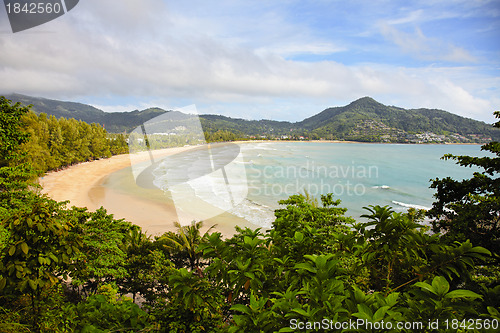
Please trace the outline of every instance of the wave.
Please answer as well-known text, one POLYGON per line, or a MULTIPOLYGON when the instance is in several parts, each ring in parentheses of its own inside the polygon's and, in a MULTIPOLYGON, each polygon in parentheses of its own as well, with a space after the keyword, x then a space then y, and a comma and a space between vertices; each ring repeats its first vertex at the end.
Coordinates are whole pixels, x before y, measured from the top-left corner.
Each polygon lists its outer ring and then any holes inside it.
POLYGON ((243 218, 251 223, 260 227, 271 228, 272 224, 274 220, 274 210, 270 207, 266 205, 259 203, 247 198, 245 198, 241 203, 229 211, 231 213, 239 217, 243 218))
POLYGON ((382 185, 378 186, 372 186, 373 189, 390 189, 390 186, 386 185, 382 185))
POLYGON ((411 208, 427 210, 432 209, 429 207, 423 206, 421 205, 411 204, 395 201, 393 199, 392 203, 393 203, 400 206, 407 208, 411 208))
POLYGON ((268 143, 264 143, 260 144, 255 145, 257 146, 251 147, 255 150, 261 150, 274 151, 278 151, 279 149, 273 147, 272 144, 268 143))

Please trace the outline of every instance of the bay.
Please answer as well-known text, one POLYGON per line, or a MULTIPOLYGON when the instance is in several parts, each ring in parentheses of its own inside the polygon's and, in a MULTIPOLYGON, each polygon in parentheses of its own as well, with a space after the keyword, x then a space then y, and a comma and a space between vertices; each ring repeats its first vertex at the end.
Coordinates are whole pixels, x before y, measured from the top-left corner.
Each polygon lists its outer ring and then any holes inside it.
POLYGON ((272 142, 268 143, 250 143, 241 145, 246 164, 246 169, 249 187, 247 207, 243 206, 235 209, 237 215, 244 216, 255 224, 268 227, 274 218, 272 212, 279 207, 278 202, 294 194, 308 192, 311 196, 319 198, 322 194, 333 193, 334 197, 341 200, 340 206, 348 209, 346 215, 358 218, 367 211, 362 208, 371 205, 391 206, 397 212, 405 211, 411 207, 426 209, 432 207, 434 190, 430 188, 431 179, 449 177, 459 180, 471 177, 476 169, 461 167, 451 160, 441 160, 442 155, 450 153, 456 155, 485 156, 478 145, 425 145, 379 144, 312 142, 272 142))
MULTIPOLYGON (((346 215, 359 219, 367 211, 362 208, 370 205, 391 206, 397 212, 404 212, 410 207, 428 209, 432 206, 434 190, 429 187, 432 179, 448 177, 459 180, 471 177, 476 169, 461 167, 451 160, 441 160, 442 156, 449 153, 456 155, 485 156, 478 145, 423 145, 311 142, 249 142, 239 144, 239 155, 231 163, 238 166, 231 175, 230 168, 224 168, 229 155, 234 156, 234 144, 231 150, 225 145, 214 145, 210 156, 205 150, 196 151, 167 160, 153 171, 154 184, 172 195, 179 212, 183 210, 198 211, 205 204, 248 221, 256 227, 271 227, 274 217, 274 211, 280 207, 278 202, 292 195, 306 192, 311 196, 319 199, 322 194, 333 193, 335 199, 341 199, 340 207, 348 208, 346 215), (209 177, 201 177, 199 166, 216 165, 218 161, 226 161, 209 177)), ((220 213, 209 211, 204 215, 210 217, 220 213)))

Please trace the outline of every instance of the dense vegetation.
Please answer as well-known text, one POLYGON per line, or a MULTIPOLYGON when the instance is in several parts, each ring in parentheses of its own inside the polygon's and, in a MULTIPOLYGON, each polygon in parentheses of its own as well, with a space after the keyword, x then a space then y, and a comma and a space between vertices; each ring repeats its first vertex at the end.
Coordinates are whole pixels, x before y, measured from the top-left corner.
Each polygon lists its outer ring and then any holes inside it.
POLYGON ((136 110, 129 112, 105 112, 92 106, 80 103, 61 101, 34 97, 18 94, 5 95, 5 97, 11 100, 17 101, 25 105, 32 105, 32 111, 38 115, 42 113, 59 118, 72 118, 83 121, 87 123, 97 123, 106 128, 110 133, 116 133, 129 132, 136 127, 153 118, 166 112, 167 111, 157 108, 152 108, 141 111, 136 110))
POLYGON ((19 149, 24 156, 21 160, 30 164, 35 169, 41 172, 57 169, 77 163, 81 162, 110 157, 112 155, 124 153, 128 152, 128 146, 126 141, 126 137, 122 134, 109 135, 101 125, 94 123, 90 124, 72 119, 61 118, 57 119, 53 116, 48 117, 43 113, 37 116, 32 111, 23 116, 21 120, 23 124, 24 131, 30 135, 30 140, 23 144, 19 149))
POLYGON ((422 109, 408 110, 392 106, 383 105, 368 97, 364 97, 344 107, 330 108, 297 124, 298 126, 309 130, 321 137, 367 141, 381 141, 381 135, 394 135, 395 141, 404 142, 409 135, 419 133, 430 132, 440 135, 447 135, 455 133, 465 136, 472 134, 478 134, 482 136, 498 139, 500 138, 500 132, 485 123, 464 118, 445 111, 433 109, 422 109), (368 123, 370 128, 365 128, 359 132, 359 126, 368 123))
MULTIPOLYGON (((455 224, 447 223, 448 231, 445 238, 440 233, 430 234, 422 223, 423 211, 393 212, 390 207, 371 206, 366 208, 365 222, 353 220, 331 195, 322 196, 319 202, 306 195, 294 195, 282 202, 270 231, 239 229, 233 237, 225 240, 219 232, 204 231, 200 221, 152 239, 131 223, 115 219, 102 208, 93 212, 59 203, 39 194, 31 181, 33 174, 23 148, 31 140, 21 125, 21 119, 28 114, 29 109, 0 100, 0 109, 0 331, 5 332, 287 332, 298 331, 393 332, 498 332, 500 316, 500 291, 496 247, 478 233, 474 243, 453 232, 455 224), (492 265, 489 270, 478 272, 485 264, 492 265)), ((498 156, 480 160, 489 178, 471 182, 469 189, 476 200, 463 201, 454 187, 440 186, 437 195, 440 203, 455 210, 441 221, 460 219, 463 205, 489 203, 498 208, 498 193, 483 185, 489 182, 498 182, 498 156)), ((497 215, 477 209, 466 217, 480 225, 499 220, 497 215)), ((480 162, 461 158, 460 162, 480 162)))
MULTIPOLYGON (((199 115, 204 132, 213 133, 220 131, 230 132, 232 136, 239 139, 252 137, 261 138, 282 138, 297 139, 301 137, 313 140, 322 139, 332 139, 377 142, 419 142, 411 135, 428 132, 445 136, 444 142, 485 142, 490 138, 500 141, 500 131, 482 122, 469 119, 441 110, 429 109, 413 109, 409 110, 381 104, 369 97, 364 97, 345 106, 329 108, 313 116, 296 123, 268 120, 245 120, 216 115, 199 115)), ((64 102, 15 94, 8 97, 27 105, 32 104, 34 112, 38 114, 43 113, 60 117, 80 119, 89 123, 99 123, 112 133, 129 133, 139 126, 170 111, 166 111, 158 108, 152 108, 140 111, 107 113, 90 106, 78 103, 64 102)))

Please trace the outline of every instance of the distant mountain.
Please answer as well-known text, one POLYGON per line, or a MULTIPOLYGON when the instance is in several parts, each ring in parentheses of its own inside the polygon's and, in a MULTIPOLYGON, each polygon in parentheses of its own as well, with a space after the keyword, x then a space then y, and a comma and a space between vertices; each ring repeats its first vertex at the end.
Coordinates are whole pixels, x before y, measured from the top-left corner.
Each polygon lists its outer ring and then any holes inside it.
MULTIPOLYGON (((269 120, 251 120, 237 119, 219 115, 200 115, 200 121, 205 132, 229 131, 240 137, 249 137, 321 139, 331 139, 378 142, 485 142, 492 139, 500 141, 500 131, 483 122, 462 117, 442 110, 432 109, 406 109, 382 104, 369 97, 364 97, 345 106, 329 108, 311 117, 295 123, 269 120)), ((42 112, 57 117, 75 118, 90 123, 94 122, 102 124, 110 132, 128 132, 150 120, 169 111, 158 108, 151 108, 139 111, 108 113, 86 104, 53 100, 16 94, 4 96, 14 101, 18 101, 26 105, 33 104, 32 110, 38 114, 42 112)))
POLYGON ((34 97, 18 94, 11 94, 4 97, 16 102, 20 102, 24 105, 33 105, 32 110, 37 114, 44 113, 48 115, 52 115, 58 118, 73 118, 84 121, 88 123, 98 123, 104 126, 108 132, 116 133, 123 132, 129 132, 138 126, 151 119, 168 111, 157 108, 151 108, 141 111, 136 110, 129 112, 105 112, 90 105, 79 103, 54 100, 38 97, 34 97))
POLYGON ((449 137, 454 136, 458 138, 465 137, 476 138, 486 140, 490 138, 500 139, 500 131, 483 122, 462 117, 445 111, 434 109, 405 109, 393 106, 386 106, 369 97, 364 97, 353 102, 346 106, 329 108, 296 124, 298 128, 303 128, 312 132, 317 136, 340 139, 366 141, 418 141, 419 137, 414 135, 429 132, 435 134, 437 138, 444 136, 449 137))
POLYGON ((37 97, 33 97, 20 94, 3 95, 14 102, 19 102, 25 105, 33 105, 32 109, 36 114, 45 113, 48 115, 53 115, 57 117, 73 118, 84 121, 88 123, 96 122, 97 123, 102 123, 107 113, 90 105, 80 103, 60 101, 37 97))

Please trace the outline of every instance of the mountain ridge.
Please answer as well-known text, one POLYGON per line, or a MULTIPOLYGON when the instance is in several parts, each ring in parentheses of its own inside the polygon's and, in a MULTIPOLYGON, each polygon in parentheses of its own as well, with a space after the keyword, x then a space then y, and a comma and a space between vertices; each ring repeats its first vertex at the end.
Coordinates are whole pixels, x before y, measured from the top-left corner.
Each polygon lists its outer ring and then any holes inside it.
MULTIPOLYGON (((199 115, 204 132, 231 131, 240 137, 295 139, 326 139, 380 142, 485 142, 492 139, 500 139, 500 131, 483 122, 459 116, 444 110, 423 108, 415 109, 406 109, 394 106, 387 106, 366 95, 344 106, 330 107, 312 116, 297 122, 278 121, 265 119, 259 120, 248 120, 213 114, 199 115)), ((128 132, 162 114, 173 111, 154 107, 143 110, 137 110, 126 112, 105 112, 92 106, 81 103, 55 100, 18 94, 4 95, 14 102, 20 102, 25 105, 33 105, 32 109, 36 114, 44 113, 57 117, 74 118, 90 123, 94 122, 103 125, 110 133, 128 132)))

